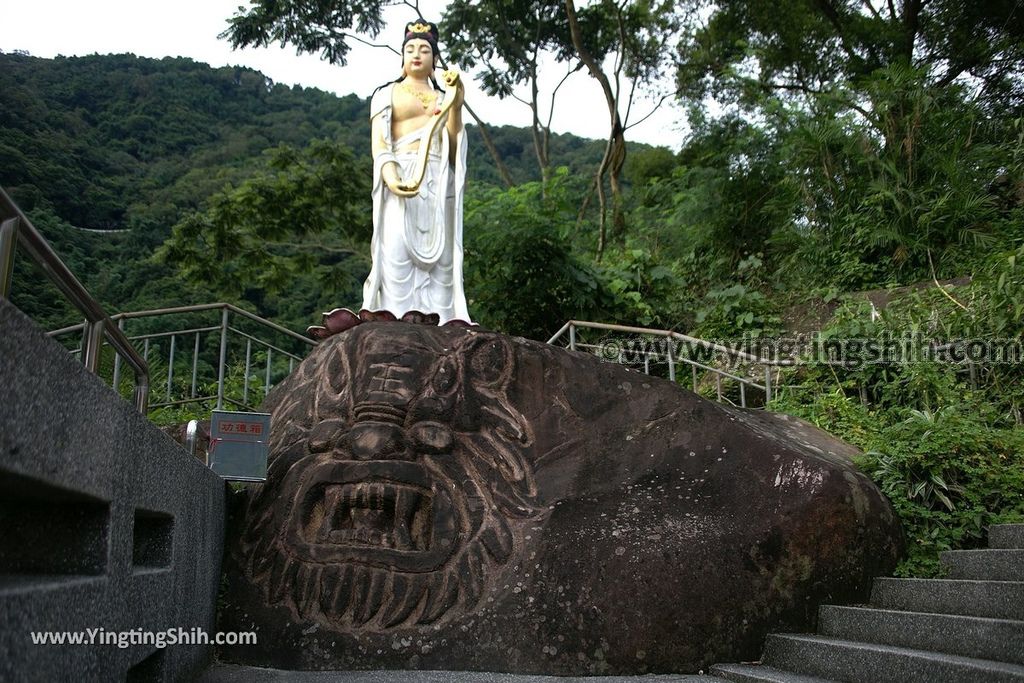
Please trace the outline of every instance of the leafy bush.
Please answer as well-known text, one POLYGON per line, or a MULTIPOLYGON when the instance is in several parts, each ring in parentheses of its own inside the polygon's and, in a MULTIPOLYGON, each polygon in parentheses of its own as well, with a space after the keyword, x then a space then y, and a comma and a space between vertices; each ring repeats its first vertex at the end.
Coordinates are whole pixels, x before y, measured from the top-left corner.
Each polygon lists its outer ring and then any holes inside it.
POLYGON ((725 339, 760 336, 781 330, 781 320, 774 302, 768 299, 757 287, 762 283, 758 273, 763 263, 760 254, 751 254, 739 262, 736 271, 739 281, 713 288, 705 294, 701 307, 697 311, 695 335, 711 339, 725 339))
POLYGON ((567 169, 560 169, 546 189, 541 183, 529 183, 509 189, 487 188, 467 195, 465 213, 465 275, 469 306, 476 320, 487 328, 545 341, 567 320, 590 315, 606 306, 613 298, 595 266, 574 253, 567 227, 574 224, 575 212, 569 196, 567 169))
POLYGON ((684 284, 673 264, 664 264, 648 250, 643 248, 628 248, 620 251, 610 250, 606 252, 603 261, 602 274, 614 299, 608 322, 651 327, 661 329, 676 329, 688 316, 688 300, 684 296, 684 284))
MULTIPOLYGON (((1021 428, 1022 370, 1020 362, 978 363, 970 373, 966 364, 934 361, 855 364, 848 367, 815 363, 793 371, 787 381, 798 388, 779 397, 770 407, 802 417, 867 451, 859 464, 891 499, 908 535, 908 557, 897 570, 903 576, 934 576, 939 572, 938 553, 942 550, 979 547, 990 524, 1024 521, 1024 432, 1021 428)), ((889 337, 941 341, 968 339, 986 341, 1023 339, 1020 317, 1023 274, 1018 263, 1024 249, 992 255, 969 285, 946 291, 934 288, 906 293, 893 299, 885 309, 872 315, 866 302, 850 299, 842 305, 821 335, 827 339, 845 340, 889 337)))
POLYGON ((993 428, 967 406, 948 405, 934 412, 912 410, 907 418, 881 430, 869 451, 859 463, 889 497, 903 523, 908 539, 908 556, 896 572, 904 576, 932 576, 939 573, 938 553, 947 549, 982 547, 986 528, 991 524, 1024 520, 1024 434, 1021 430, 993 428))

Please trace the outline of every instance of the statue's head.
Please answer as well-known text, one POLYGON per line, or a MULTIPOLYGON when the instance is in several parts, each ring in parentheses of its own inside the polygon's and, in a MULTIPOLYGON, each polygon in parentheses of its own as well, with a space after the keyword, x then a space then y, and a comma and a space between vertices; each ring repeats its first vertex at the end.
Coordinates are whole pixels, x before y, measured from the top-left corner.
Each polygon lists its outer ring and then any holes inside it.
POLYGON ((403 73, 407 76, 429 76, 433 71, 439 56, 438 45, 438 30, 435 24, 420 19, 406 25, 404 35, 402 48, 403 66, 403 73))
POLYGON ((505 395, 514 362, 508 341, 495 334, 428 335, 421 326, 393 324, 393 334, 363 334, 365 325, 350 332, 328 361, 290 390, 290 399, 275 409, 275 420, 289 426, 272 437, 269 480, 249 509, 254 523, 247 529, 250 574, 269 604, 286 606, 303 616, 338 628, 379 630, 401 625, 442 621, 457 607, 471 608, 481 596, 486 576, 503 564, 521 543, 523 523, 536 512, 534 475, 525 453, 532 441, 530 426, 505 395))

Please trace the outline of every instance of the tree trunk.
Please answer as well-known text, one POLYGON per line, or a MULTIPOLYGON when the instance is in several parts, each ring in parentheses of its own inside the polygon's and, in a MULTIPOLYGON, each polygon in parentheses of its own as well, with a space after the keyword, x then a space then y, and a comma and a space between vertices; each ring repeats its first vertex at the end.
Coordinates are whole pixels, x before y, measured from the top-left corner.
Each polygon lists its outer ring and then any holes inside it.
POLYGON ((514 183, 507 168, 500 155, 491 138, 487 127, 483 121, 477 116, 467 102, 462 105, 469 113, 475 121, 480 132, 485 146, 492 157, 495 163, 502 180, 506 187, 513 187, 514 183))
POLYGON ((626 151, 623 126, 618 112, 617 99, 607 76, 601 69, 596 59, 589 51, 584 44, 573 0, 565 0, 566 11, 572 42, 581 60, 587 67, 590 73, 599 83, 605 96, 610 118, 610 132, 605 156, 597 176, 599 201, 601 199, 601 234, 599 238, 598 261, 601 257, 606 243, 605 226, 605 216, 606 204, 603 188, 603 179, 605 172, 609 176, 612 195, 612 221, 613 235, 619 235, 622 241, 625 237, 625 222, 620 178, 625 159, 626 151))

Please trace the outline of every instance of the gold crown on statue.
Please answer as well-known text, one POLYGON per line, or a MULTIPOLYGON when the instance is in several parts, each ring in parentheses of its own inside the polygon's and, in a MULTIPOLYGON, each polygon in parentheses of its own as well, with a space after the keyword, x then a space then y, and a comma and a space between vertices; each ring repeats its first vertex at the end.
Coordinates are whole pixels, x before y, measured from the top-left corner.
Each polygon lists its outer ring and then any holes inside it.
POLYGON ((432 25, 418 22, 407 24, 406 29, 407 33, 432 33, 432 25))

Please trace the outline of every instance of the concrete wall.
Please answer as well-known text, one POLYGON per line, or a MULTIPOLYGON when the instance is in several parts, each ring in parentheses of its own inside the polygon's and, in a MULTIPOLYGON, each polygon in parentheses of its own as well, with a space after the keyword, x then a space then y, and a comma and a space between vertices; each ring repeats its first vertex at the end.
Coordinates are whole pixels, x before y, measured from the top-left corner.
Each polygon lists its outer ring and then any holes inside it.
POLYGON ((77 681, 190 681, 212 657, 212 646, 100 645, 37 645, 31 641, 31 631, 159 631, 200 628, 213 635, 224 530, 224 483, 143 417, 44 334, 7 300, 0 297, 0 681, 72 680, 77 681))

